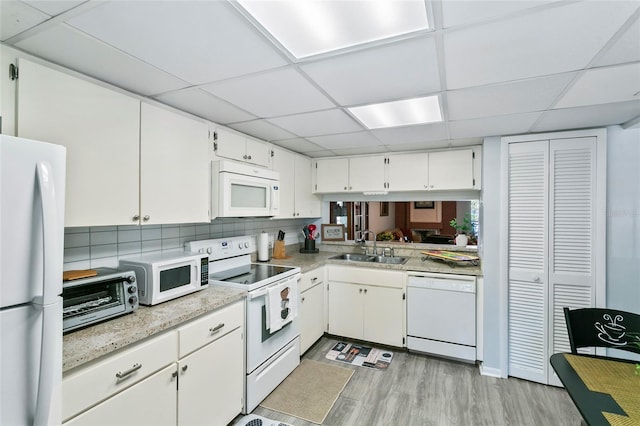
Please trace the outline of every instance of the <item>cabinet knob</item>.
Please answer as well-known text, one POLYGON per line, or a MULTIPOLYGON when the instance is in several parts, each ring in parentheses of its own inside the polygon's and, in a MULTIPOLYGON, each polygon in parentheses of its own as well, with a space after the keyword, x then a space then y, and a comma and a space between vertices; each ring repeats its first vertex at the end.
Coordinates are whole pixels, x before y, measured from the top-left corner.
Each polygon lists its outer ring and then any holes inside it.
POLYGON ((150 220, 150 216, 148 215, 146 215, 143 217, 143 221, 148 221, 150 220))
POLYGON ((359 289, 359 293, 362 293, 363 290, 361 289, 359 289))
POLYGON ((172 379, 177 377, 178 374, 175 370, 171 375, 172 379))
POLYGON ((302 297, 301 299, 301 303, 304 303, 305 299, 305 297, 302 297))
POLYGON ((188 365, 185 365, 180 369, 184 372, 186 372, 187 368, 188 370, 188 365))
POLYGON ((252 158, 251 154, 250 156, 249 154, 248 159, 251 160, 252 158))
POLYGON ((347 187, 345 185, 344 190, 347 190, 347 187))
POLYGON ((243 155, 243 159, 247 160, 245 159, 247 159, 247 155, 245 155, 247 154, 243 155))
POLYGON ((139 221, 140 217, 138 214, 135 214, 132 218, 133 221, 139 221))

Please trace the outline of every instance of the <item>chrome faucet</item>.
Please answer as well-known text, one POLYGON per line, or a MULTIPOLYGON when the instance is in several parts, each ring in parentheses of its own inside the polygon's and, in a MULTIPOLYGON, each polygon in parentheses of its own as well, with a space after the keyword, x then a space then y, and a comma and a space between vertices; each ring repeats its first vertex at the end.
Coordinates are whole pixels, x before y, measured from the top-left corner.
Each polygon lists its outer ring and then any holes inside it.
POLYGON ((371 234, 373 234, 373 255, 377 255, 377 246, 376 239, 377 241, 377 236, 374 232, 369 230, 364 230, 361 235, 361 238, 358 242, 362 244, 366 243, 366 235, 370 233, 371 234))

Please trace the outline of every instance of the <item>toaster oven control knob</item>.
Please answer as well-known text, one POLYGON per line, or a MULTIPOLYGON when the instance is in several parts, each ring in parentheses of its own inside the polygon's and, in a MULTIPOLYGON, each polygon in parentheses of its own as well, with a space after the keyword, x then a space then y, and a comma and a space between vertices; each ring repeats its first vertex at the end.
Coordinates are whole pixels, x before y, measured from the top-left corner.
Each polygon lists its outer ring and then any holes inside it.
POLYGON ((244 243, 244 248, 249 248, 249 243, 247 242, 244 243))
POLYGON ((136 281, 136 280, 135 276, 128 276, 124 278, 127 283, 132 283, 136 281))
POLYGON ((129 292, 127 293, 133 294, 137 293, 137 288, 136 286, 132 286, 130 287, 129 287, 127 291, 129 292))
POLYGON ((135 305, 136 304, 138 300, 137 296, 131 296, 128 300, 131 305, 135 305))

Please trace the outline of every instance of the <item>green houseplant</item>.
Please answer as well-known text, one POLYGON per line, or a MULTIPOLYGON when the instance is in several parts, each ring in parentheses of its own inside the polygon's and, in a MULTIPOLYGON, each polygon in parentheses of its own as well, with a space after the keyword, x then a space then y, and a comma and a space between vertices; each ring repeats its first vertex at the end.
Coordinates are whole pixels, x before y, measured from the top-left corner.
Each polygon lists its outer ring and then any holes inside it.
POLYGON ((466 213, 461 223, 458 223, 456 218, 452 219, 448 224, 455 229, 457 234, 456 239, 456 245, 461 246, 466 246, 468 242, 468 234, 470 234, 472 229, 470 214, 466 213))

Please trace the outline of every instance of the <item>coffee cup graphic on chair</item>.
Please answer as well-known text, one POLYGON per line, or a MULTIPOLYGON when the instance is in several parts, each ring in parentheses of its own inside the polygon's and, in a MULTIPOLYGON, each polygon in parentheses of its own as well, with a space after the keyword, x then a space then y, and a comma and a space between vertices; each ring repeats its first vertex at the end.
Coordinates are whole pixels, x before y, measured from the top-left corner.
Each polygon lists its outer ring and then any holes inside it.
POLYGON ((599 331, 598 338, 602 341, 614 345, 618 345, 622 346, 627 344, 627 341, 625 337, 626 331, 626 327, 618 323, 623 321, 623 315, 617 315, 612 319, 609 314, 604 314, 603 319, 609 322, 602 324, 604 323, 598 322, 594 323, 594 327, 599 331))

